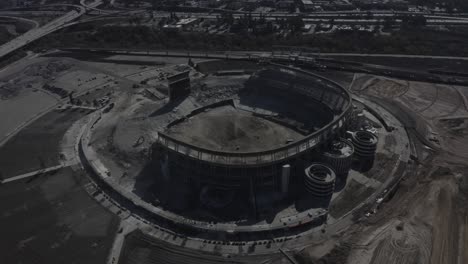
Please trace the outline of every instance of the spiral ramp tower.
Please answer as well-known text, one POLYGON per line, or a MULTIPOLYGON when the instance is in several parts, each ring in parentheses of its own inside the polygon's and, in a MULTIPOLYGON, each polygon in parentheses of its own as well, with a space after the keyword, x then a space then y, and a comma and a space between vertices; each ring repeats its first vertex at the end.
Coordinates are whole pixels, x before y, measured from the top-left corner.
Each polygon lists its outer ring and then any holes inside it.
POLYGON ((353 144, 348 140, 343 138, 339 138, 332 141, 328 147, 322 154, 321 161, 329 166, 334 170, 336 174, 336 178, 335 191, 340 191, 346 186, 347 178, 353 162, 354 149, 353 144))
POLYGON ((363 170, 367 170, 372 167, 377 148, 378 139, 377 136, 368 131, 360 130, 362 131, 357 131, 351 134, 351 141, 354 147, 354 152, 356 159, 360 165, 359 167, 363 170))
POLYGON ((333 194, 335 186, 336 176, 335 172, 331 168, 326 165, 322 163, 313 163, 305 169, 304 182, 305 191, 310 195, 319 200, 324 201, 328 204, 333 194))

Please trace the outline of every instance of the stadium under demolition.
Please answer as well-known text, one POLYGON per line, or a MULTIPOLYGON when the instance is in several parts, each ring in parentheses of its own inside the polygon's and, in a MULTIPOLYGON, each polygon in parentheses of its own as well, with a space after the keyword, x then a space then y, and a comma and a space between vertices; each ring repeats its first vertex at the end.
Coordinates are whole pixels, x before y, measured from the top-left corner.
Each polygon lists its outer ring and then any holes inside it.
MULTIPOLYGON (((99 248, 109 263, 209 263, 232 262, 264 263, 292 258, 289 254, 313 245, 331 248, 337 241, 336 235, 344 233, 364 219, 370 219, 395 192, 400 181, 411 170, 415 156, 413 138, 393 112, 351 88, 364 86, 359 78, 348 88, 341 76, 320 68, 310 57, 306 64, 287 58, 212 59, 188 57, 160 57, 161 62, 155 63, 156 57, 121 55, 110 56, 110 60, 80 61, 78 53, 58 52, 30 62, 10 83, 24 88, 16 100, 20 100, 30 92, 35 96, 55 96, 45 115, 26 128, 24 136, 21 132, 3 147, 2 183, 14 184, 27 180, 27 186, 38 185, 47 200, 64 196, 64 201, 47 202, 44 206, 60 206, 53 210, 67 210, 53 224, 59 226, 75 219, 84 223, 69 224, 81 235, 85 227, 89 234, 102 234, 87 244, 111 243, 99 248), (27 149, 21 152, 30 162, 15 169, 9 157, 27 145, 27 149), (74 217, 97 207, 102 211, 89 213, 87 218, 74 217), (40 140, 30 142, 30 133, 40 133, 40 140), (39 177, 29 178, 32 170, 37 170, 39 177), (57 146, 45 153, 43 145, 57 146), (88 194, 74 198, 78 189, 88 194), (33 89, 43 89, 45 93, 38 93, 33 89), (73 207, 63 207, 72 201, 73 207)), ((44 242, 45 252, 55 247, 44 242)))
POLYGON ((121 96, 102 110, 91 114, 88 123, 82 128, 79 143, 80 160, 95 184, 90 192, 113 210, 147 227, 127 233, 125 243, 132 249, 123 250, 120 256, 123 260, 135 257, 135 237, 154 243, 170 234, 174 239, 163 239, 175 245, 230 258, 243 255, 268 254, 277 250, 275 243, 299 246, 324 237, 350 224, 355 215, 371 214, 390 193, 402 175, 409 157, 409 138, 397 119, 384 109, 364 99, 353 97, 345 88, 330 79, 296 67, 261 61, 203 61, 195 63, 189 60, 189 64, 161 80, 152 83, 157 89, 144 91, 152 100, 143 100, 132 95, 121 96), (381 139, 396 138, 391 149, 385 147, 381 139))

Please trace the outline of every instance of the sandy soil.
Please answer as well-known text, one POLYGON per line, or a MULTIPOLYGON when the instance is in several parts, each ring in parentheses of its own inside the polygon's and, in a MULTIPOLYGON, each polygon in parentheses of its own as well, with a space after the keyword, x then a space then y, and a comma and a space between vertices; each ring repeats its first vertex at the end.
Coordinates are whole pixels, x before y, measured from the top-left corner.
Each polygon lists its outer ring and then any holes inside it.
MULTIPOLYGON (((399 80, 357 73, 352 80, 347 76, 342 76, 342 84, 352 82, 351 89, 355 93, 379 99, 390 107, 395 106, 415 141, 415 148, 420 155, 408 164, 408 171, 395 193, 379 207, 375 214, 367 216, 356 214, 355 223, 347 226, 322 246, 304 250, 306 256, 322 257, 322 263, 404 263, 459 264, 468 263, 468 208, 468 107, 468 88, 399 80)), ((146 150, 158 131, 171 121, 181 117, 200 106, 196 100, 187 100, 172 108, 164 109, 164 100, 152 98, 143 91, 145 87, 132 88, 142 82, 163 83, 166 76, 188 67, 173 65, 162 67, 162 60, 155 63, 149 59, 116 57, 103 61, 94 61, 86 65, 68 60, 62 64, 55 59, 33 59, 0 71, 0 114, 2 118, 0 136, 7 134, 23 122, 58 102, 57 96, 41 89, 43 84, 49 83, 67 90, 78 92, 99 87, 103 89, 83 96, 86 100, 107 95, 116 86, 123 90, 109 94, 116 107, 106 114, 92 141, 96 150, 111 153, 103 157, 103 162, 119 171, 132 171, 137 175, 141 168, 135 165, 144 159, 146 150), (126 151, 133 158, 118 164, 105 163, 126 151), (165 115, 151 115, 159 111, 165 115), (137 144, 142 136, 144 143, 137 144)), ((0 224, 7 240, 0 240, 3 249, 0 254, 8 262, 40 262, 44 259, 52 259, 62 263, 69 260, 61 257, 79 255, 83 263, 103 263, 115 229, 115 220, 84 194, 69 171, 61 171, 56 174, 13 183, 8 189, 3 188, 0 193, 4 201, 0 224), (19 227, 13 222, 24 222, 19 227)), ((202 114, 211 119, 210 125, 196 121, 196 116, 174 130, 197 144, 203 138, 203 143, 217 150, 222 144, 231 150, 249 151, 259 148, 275 137, 277 146, 284 144, 287 139, 300 136, 296 132, 270 122, 225 108, 221 112, 209 111, 202 114), (210 135, 223 129, 222 137, 216 138, 210 135), (241 145, 238 140, 247 138, 247 144, 241 145)), ((42 164, 38 156, 43 156, 46 162, 58 162, 58 152, 51 142, 61 138, 69 123, 81 116, 53 113, 44 120, 38 120, 11 140, 9 148, 2 148, 1 169, 11 169, 13 174, 42 164), (13 163, 7 158, 23 156, 21 163, 13 163)), ((348 193, 343 193, 342 199, 357 203, 373 189, 356 181, 348 193)), ((385 181, 385 176, 378 171, 388 161, 379 157, 375 167, 368 175, 370 180, 385 181)), ((389 152, 399 139, 384 136, 381 147, 389 152)), ((147 252, 143 245, 128 261, 137 261, 147 252)), ((331 216, 339 216, 347 212, 350 208, 331 208, 331 216)), ((206 72, 215 71, 220 64, 210 63, 204 66, 206 72)), ((217 100, 238 86, 213 95, 213 100, 217 100)), ((123 179, 122 183, 131 186, 135 181, 123 179)), ((213 88, 218 86, 213 78, 213 88)))
POLYGON ((58 75, 74 66, 69 60, 35 58, 22 60, 10 67, 3 69, 0 73, 0 114, 2 117, 2 126, 0 126, 0 141, 8 134, 14 132, 17 128, 50 110, 59 102, 60 97, 46 90, 42 89, 44 84, 49 82, 58 75))
POLYGON ((180 124, 169 129, 167 133, 181 140, 198 146, 215 150, 248 152, 251 151, 258 151, 284 146, 290 140, 295 141, 303 137, 302 135, 295 131, 262 118, 253 116, 252 114, 244 111, 240 111, 230 106, 213 109, 195 116, 180 124))
POLYGON ((456 87, 416 82, 405 82, 378 77, 374 78, 364 75, 354 79, 352 91, 385 99, 390 105, 402 104, 419 124, 429 124, 428 137, 436 138, 440 143, 440 149, 430 151, 418 148, 426 153, 421 155, 419 163, 411 165, 417 170, 410 170, 391 200, 385 203, 375 215, 362 218, 359 223, 343 233, 341 241, 323 260, 331 264, 343 254, 348 255, 346 263, 420 263, 457 264, 466 263, 467 257, 466 249, 467 243, 467 217, 466 210, 468 173, 466 160, 468 145, 468 139, 465 101, 466 87, 456 87))
POLYGON ((32 118, 36 115, 58 104, 55 98, 43 92, 38 91, 34 92, 32 91, 28 91, 12 99, 5 101, 0 100, 0 116, 2 116, 2 124, 0 127, 0 139, 2 139, 15 130, 19 126, 26 122, 32 118))
POLYGON ((55 111, 50 112, 30 124, 24 128, 7 142, 0 149, 0 173, 2 177, 6 178, 29 172, 43 168, 59 165, 60 159, 60 141, 69 127, 78 119, 89 113, 89 111, 76 109, 75 111, 69 110, 63 112, 55 111))
POLYGON ((77 176, 68 168, 59 171, 52 175, 43 175, 6 184, 0 190, 0 205, 2 209, 0 215, 0 231, 2 235, 0 242, 0 257, 2 263, 65 263, 100 264, 105 263, 109 250, 112 245, 114 236, 118 229, 119 218, 94 201, 82 187, 77 176))

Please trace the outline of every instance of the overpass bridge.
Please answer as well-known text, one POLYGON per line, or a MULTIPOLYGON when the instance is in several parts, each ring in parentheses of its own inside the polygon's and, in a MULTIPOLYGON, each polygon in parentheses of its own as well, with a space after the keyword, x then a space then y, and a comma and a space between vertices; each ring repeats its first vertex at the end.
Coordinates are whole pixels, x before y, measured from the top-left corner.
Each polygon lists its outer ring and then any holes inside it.
MULTIPOLYGON (((127 12, 131 13, 146 12, 146 9, 120 11, 116 10, 104 10, 96 8, 102 4, 102 0, 96 0, 87 4, 85 0, 80 0, 80 6, 76 5, 58 4, 49 6, 69 6, 76 9, 71 11, 43 26, 33 29, 3 45, 0 48, 0 58, 5 56, 16 50, 25 46, 31 42, 67 26, 91 21, 95 21, 127 12), (82 21, 74 21, 87 12, 99 12, 101 16, 82 21)), ((306 23, 327 23, 333 19, 333 24, 344 24, 348 25, 352 24, 363 25, 369 24, 374 25, 382 24, 384 20, 382 18, 391 16, 396 17, 405 12, 386 12, 378 11, 374 13, 367 19, 362 18, 363 12, 337 12, 300 14, 306 23), (350 15, 359 15, 362 17, 349 18, 350 15)), ((427 25, 468 25, 468 18, 445 15, 435 15, 425 14, 427 21, 427 25)), ((279 18, 285 18, 298 15, 299 14, 281 13, 251 13, 252 17, 257 18, 263 17, 268 20, 275 20, 279 18)), ((208 19, 217 19, 220 13, 198 13, 176 12, 179 17, 192 17, 208 19)), ((155 18, 169 17, 169 12, 157 12, 155 18)), ((240 18, 246 14, 241 13, 233 13, 233 18, 240 18)), ((395 24, 402 23, 401 19, 395 19, 395 24)))
MULTIPOLYGON (((6 43, 0 46, 0 59, 7 55, 16 50, 21 48, 34 41, 44 36, 60 29, 69 23, 80 17, 87 12, 85 7, 72 5, 75 9, 56 19, 43 26, 33 29, 6 43)), ((96 7, 102 3, 102 0, 97 0, 87 6, 96 7)))

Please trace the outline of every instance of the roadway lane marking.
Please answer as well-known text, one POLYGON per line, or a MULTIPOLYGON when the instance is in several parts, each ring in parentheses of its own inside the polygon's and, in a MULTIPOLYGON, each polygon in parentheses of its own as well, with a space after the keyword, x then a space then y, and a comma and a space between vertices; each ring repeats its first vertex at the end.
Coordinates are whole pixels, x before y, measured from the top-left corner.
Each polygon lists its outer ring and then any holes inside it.
POLYGON ((59 170, 59 169, 74 165, 73 162, 68 162, 70 163, 67 163, 42 169, 27 173, 12 177, 5 179, 3 179, 0 183, 1 184, 3 184, 19 180, 31 177, 42 174, 48 172, 59 170))

